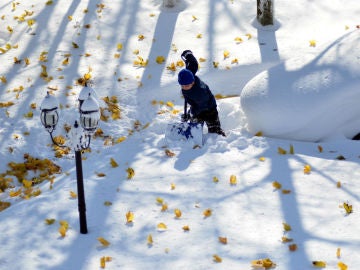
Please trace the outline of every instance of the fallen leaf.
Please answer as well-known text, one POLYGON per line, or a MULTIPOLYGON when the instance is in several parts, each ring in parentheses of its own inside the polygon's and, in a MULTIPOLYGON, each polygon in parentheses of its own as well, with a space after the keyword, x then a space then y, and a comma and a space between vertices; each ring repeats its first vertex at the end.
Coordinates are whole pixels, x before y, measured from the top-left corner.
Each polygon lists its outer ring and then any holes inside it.
POLYGON ((77 194, 73 191, 70 191, 70 198, 75 199, 77 198, 77 194))
POLYGON ((353 212, 352 205, 348 205, 350 204, 344 202, 343 205, 344 210, 345 208, 346 214, 351 214, 353 212))
POLYGON ((134 177, 135 173, 134 169, 129 167, 129 169, 128 167, 126 171, 127 173, 127 179, 132 179, 134 177))
POLYGON ((213 260, 218 263, 221 263, 222 262, 222 258, 219 256, 215 254, 214 256, 213 254, 213 260))
POLYGON ((161 64, 165 62, 165 57, 163 56, 157 56, 156 58, 156 62, 159 64, 161 64))
POLYGON ((230 58, 230 52, 227 50, 226 49, 223 53, 224 59, 228 58, 229 56, 230 58))
POLYGON ((212 214, 212 210, 211 209, 207 209, 203 211, 204 218, 205 216, 206 218, 211 216, 212 214))
POLYGON ((103 245, 101 246, 108 247, 110 244, 111 243, 102 237, 98 237, 97 240, 103 245))
POLYGON ((342 262, 338 262, 337 266, 338 266, 340 270, 347 270, 348 268, 348 266, 342 262))
POLYGON ((164 231, 168 229, 167 228, 166 224, 162 223, 160 223, 157 225, 157 229, 160 231, 164 231))
POLYGON ((314 267, 321 268, 325 268, 326 266, 326 262, 324 261, 313 261, 312 263, 314 267))
POLYGON ((118 167, 118 163, 112 158, 110 158, 110 163, 112 168, 118 167))
POLYGON ((286 231, 291 231, 292 229, 290 225, 284 222, 283 225, 283 229, 286 231))
POLYGON ((153 245, 153 238, 151 234, 150 233, 147 237, 147 244, 149 245, 153 245))
POLYGON ((307 164, 305 165, 303 170, 304 174, 310 174, 311 172, 311 166, 307 164))
POLYGON ((240 37, 237 37, 234 39, 237 44, 244 42, 242 41, 244 40, 240 37))
POLYGON ((225 237, 218 237, 219 242, 223 244, 227 244, 227 238, 225 237))
POLYGON ((175 209, 174 212, 176 218, 180 218, 182 215, 182 213, 180 209, 175 209))
POLYGON ((186 225, 181 228, 185 231, 190 231, 190 227, 187 225, 186 225))
POLYGON ((166 156, 170 157, 174 157, 176 154, 170 150, 169 149, 165 149, 165 152, 166 156))
POLYGON ((319 152, 322 153, 323 151, 323 147, 321 145, 317 145, 319 146, 317 147, 319 152))
POLYGON ((230 178, 230 185, 236 185, 237 183, 237 179, 235 175, 231 175, 230 178))
POLYGON ((285 236, 283 236, 282 239, 282 243, 286 243, 291 242, 294 240, 291 238, 289 238, 285 236))
POLYGON ((295 244, 291 244, 287 247, 289 247, 289 251, 292 251, 293 252, 297 250, 297 245, 295 244))
POLYGON ((287 151, 280 147, 278 147, 278 152, 280 155, 284 155, 287 154, 287 151))
POLYGON ((263 259, 253 260, 251 263, 252 266, 254 267, 258 267, 269 268, 274 267, 277 265, 269 258, 265 258, 263 259))
POLYGON ((281 189, 282 185, 282 184, 276 181, 275 180, 272 184, 272 186, 276 189, 281 189))
POLYGON ((341 249, 339 248, 337 248, 336 254, 337 258, 340 258, 341 256, 341 249))
POLYGON ((54 224, 55 220, 56 219, 45 219, 45 223, 48 225, 50 225, 54 224))
POLYGON ((131 223, 133 223, 134 219, 134 213, 130 211, 129 210, 126 214, 126 220, 128 224, 131 223))

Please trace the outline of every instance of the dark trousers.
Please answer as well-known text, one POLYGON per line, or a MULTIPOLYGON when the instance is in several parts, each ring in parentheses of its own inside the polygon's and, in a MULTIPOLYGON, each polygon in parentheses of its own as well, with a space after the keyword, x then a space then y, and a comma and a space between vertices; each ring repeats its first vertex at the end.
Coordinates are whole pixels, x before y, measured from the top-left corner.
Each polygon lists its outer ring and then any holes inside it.
POLYGON ((217 109, 215 108, 213 109, 204 111, 197 115, 196 118, 201 121, 203 121, 207 124, 208 130, 211 133, 215 133, 221 130, 221 126, 219 118, 217 109))

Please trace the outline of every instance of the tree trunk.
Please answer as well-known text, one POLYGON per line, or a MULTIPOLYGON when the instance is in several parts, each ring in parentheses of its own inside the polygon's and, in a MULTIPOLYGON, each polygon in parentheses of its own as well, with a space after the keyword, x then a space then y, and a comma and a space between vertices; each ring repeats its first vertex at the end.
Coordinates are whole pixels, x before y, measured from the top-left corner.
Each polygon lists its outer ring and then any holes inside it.
POLYGON ((175 5, 175 0, 163 0, 163 5, 166 7, 174 7, 175 5))
POLYGON ((273 11, 273 4, 274 0, 257 0, 257 19, 261 25, 265 26, 268 25, 273 25, 274 18, 273 11))

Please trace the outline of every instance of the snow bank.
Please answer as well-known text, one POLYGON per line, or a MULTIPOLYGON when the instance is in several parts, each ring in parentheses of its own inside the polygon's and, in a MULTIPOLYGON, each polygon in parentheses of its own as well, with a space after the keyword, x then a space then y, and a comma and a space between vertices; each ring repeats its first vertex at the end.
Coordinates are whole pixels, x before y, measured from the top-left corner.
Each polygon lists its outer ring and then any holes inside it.
POLYGON ((359 67, 360 61, 360 40, 359 31, 355 30, 346 34, 323 49, 320 54, 315 57, 311 56, 303 56, 292 59, 267 70, 254 77, 243 89, 240 99, 241 106, 247 120, 247 129, 252 133, 262 131, 265 136, 294 140, 317 141, 336 136, 345 136, 350 139, 360 131, 360 108, 359 104, 360 96, 360 71, 359 67), (358 57, 354 56, 354 52, 358 52, 358 57))

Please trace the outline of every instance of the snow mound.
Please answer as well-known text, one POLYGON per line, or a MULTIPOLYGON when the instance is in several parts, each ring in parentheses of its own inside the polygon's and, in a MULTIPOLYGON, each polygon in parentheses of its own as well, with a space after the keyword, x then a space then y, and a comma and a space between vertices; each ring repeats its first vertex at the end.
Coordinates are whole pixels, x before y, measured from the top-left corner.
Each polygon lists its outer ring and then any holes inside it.
POLYGON ((316 56, 303 56, 288 60, 261 73, 248 82, 241 93, 240 100, 241 106, 247 121, 247 128, 251 133, 262 132, 266 136, 293 140, 312 141, 317 141, 339 136, 351 138, 360 131, 360 107, 357 103, 360 99, 360 64, 360 38, 359 31, 355 30, 343 36, 329 45, 316 56), (354 52, 358 52, 358 56, 354 56, 354 52))

